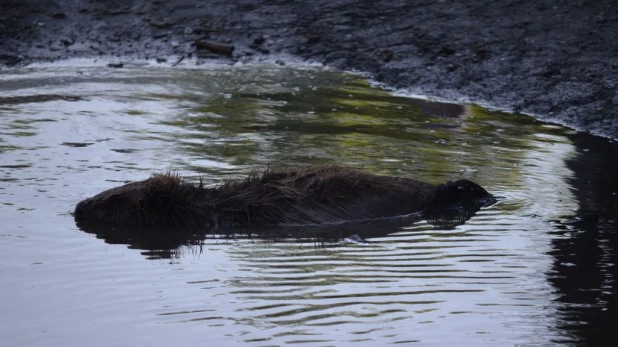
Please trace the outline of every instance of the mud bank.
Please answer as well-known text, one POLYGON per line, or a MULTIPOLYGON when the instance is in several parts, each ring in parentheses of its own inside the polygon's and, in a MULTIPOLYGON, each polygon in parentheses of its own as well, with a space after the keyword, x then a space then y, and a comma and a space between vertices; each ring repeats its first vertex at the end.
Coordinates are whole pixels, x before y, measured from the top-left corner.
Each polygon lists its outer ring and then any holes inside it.
POLYGON ((618 4, 613 0, 587 1, 549 0, 543 1, 489 0, 357 1, 346 0, 288 1, 240 0, 222 1, 175 0, 171 1, 3 0, 0 4, 0 64, 13 65, 75 57, 117 57, 117 61, 138 58, 156 58, 163 64, 172 64, 169 56, 183 56, 230 61, 248 61, 289 55, 339 68, 367 72, 387 86, 408 89, 414 93, 454 100, 466 100, 516 112, 532 113, 545 120, 564 124, 610 138, 618 138, 618 4), (220 45, 218 49, 207 46, 212 43, 220 45), (195 46, 196 39, 206 43, 195 46))

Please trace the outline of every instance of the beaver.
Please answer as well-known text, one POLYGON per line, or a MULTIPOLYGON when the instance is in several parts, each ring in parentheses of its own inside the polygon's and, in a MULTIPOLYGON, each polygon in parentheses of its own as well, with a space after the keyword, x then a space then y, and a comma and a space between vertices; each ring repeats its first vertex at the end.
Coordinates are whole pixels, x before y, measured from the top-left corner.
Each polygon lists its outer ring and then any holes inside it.
POLYGON ((332 166, 314 166, 296 169, 253 171, 243 181, 229 181, 217 187, 206 188, 201 180, 196 184, 188 182, 173 174, 156 175, 145 180, 110 189, 78 203, 74 211, 75 220, 101 221, 127 225, 152 226, 191 226, 213 228, 228 228, 236 226, 268 226, 321 225, 353 221, 395 218, 415 213, 425 213, 428 219, 438 219, 442 212, 464 202, 474 201, 475 206, 486 205, 493 202, 493 196, 480 186, 468 180, 461 180, 438 186, 408 178, 376 175, 348 167, 332 166))

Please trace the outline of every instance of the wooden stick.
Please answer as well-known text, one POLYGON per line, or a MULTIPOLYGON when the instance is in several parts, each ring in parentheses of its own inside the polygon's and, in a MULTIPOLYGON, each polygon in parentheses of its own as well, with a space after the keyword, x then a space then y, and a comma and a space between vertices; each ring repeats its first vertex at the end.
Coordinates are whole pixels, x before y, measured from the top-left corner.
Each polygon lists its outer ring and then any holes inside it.
POLYGON ((206 41, 201 40, 197 40, 192 44, 195 46, 199 49, 206 49, 216 54, 231 55, 235 47, 234 46, 217 43, 206 41))

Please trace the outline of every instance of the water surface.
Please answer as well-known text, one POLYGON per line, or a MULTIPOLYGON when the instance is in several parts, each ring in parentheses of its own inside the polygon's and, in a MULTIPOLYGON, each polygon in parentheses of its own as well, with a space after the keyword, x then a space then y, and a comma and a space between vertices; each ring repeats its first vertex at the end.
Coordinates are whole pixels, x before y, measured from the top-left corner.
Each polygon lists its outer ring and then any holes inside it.
POLYGON ((2 346, 117 345, 230 345, 269 346, 286 345, 327 346, 409 344, 444 346, 586 345, 612 333, 610 323, 616 316, 616 277, 617 145, 523 116, 490 111, 473 105, 446 104, 397 96, 371 86, 359 76, 307 66, 132 67, 120 69, 77 62, 0 71, 0 324, 2 346), (451 229, 440 229, 421 222, 361 243, 334 242, 324 245, 292 239, 228 239, 211 235, 195 242, 180 241, 172 250, 150 240, 126 239, 87 233, 77 228, 70 213, 79 200, 117 185, 169 171, 213 185, 268 165, 283 167, 333 163, 360 167, 374 173, 414 178, 437 184, 460 178, 470 178, 501 198, 497 204, 478 213, 469 222, 451 229))

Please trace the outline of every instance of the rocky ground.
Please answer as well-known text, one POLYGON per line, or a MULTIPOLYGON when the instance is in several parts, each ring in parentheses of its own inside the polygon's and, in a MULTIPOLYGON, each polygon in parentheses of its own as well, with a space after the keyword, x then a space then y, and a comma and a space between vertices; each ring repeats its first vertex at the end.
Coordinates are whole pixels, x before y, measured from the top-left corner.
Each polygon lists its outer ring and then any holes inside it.
POLYGON ((329 66, 367 72, 388 86, 408 89, 419 94, 455 100, 466 100, 517 112, 532 113, 545 120, 561 123, 607 137, 618 139, 618 2, 613 0, 584 1, 580 0, 447 0, 387 1, 333 0, 298 1, 232 0, 210 1, 186 0, 0 0, 0 65, 18 65, 43 60, 99 56, 118 61, 136 58, 158 58, 162 63, 172 55, 236 61, 291 56, 324 63, 329 66))

